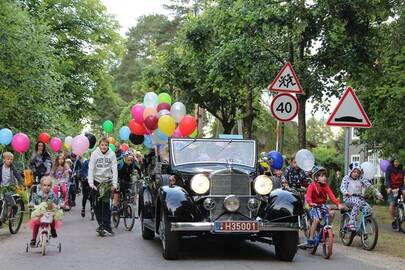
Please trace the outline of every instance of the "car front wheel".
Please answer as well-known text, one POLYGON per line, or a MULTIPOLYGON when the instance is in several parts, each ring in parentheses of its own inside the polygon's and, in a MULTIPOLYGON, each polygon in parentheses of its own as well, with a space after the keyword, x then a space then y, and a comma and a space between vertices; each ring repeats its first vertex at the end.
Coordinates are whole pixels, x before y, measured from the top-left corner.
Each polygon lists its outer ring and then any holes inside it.
POLYGON ((178 258, 179 248, 179 234, 176 232, 171 231, 171 223, 168 219, 163 208, 162 208, 160 212, 160 216, 159 233, 162 244, 163 251, 162 252, 163 257, 168 260, 174 260, 178 258))
POLYGON ((297 251, 297 249, 299 238, 298 232, 282 231, 284 232, 274 232, 273 235, 273 240, 275 248, 275 251, 277 259, 284 261, 292 261, 297 251))

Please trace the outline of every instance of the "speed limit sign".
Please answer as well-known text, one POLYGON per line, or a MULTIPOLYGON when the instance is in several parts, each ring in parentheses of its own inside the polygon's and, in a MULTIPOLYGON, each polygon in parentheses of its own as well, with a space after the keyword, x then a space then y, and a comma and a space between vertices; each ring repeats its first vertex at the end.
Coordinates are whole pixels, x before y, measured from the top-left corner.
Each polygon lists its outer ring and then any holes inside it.
POLYGON ((273 117, 280 121, 285 122, 290 121, 298 114, 299 110, 299 105, 298 101, 296 97, 290 94, 285 93, 281 93, 274 97, 271 103, 270 107, 273 117))

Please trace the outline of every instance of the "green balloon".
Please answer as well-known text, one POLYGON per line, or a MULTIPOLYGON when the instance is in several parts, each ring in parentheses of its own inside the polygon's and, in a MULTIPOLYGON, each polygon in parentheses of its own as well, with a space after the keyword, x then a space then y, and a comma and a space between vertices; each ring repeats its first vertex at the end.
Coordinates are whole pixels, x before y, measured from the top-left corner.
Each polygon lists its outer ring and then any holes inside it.
POLYGON ((193 131, 194 132, 190 134, 189 137, 192 138, 196 138, 198 136, 198 132, 197 128, 193 131))
POLYGON ((107 133, 112 133, 113 129, 113 125, 112 121, 108 120, 106 120, 105 122, 104 120, 103 126, 103 130, 107 133))
POLYGON ((113 152, 115 152, 116 149, 114 144, 109 144, 109 149, 113 152))
POLYGON ((164 92, 162 93, 160 93, 158 97, 159 97, 159 103, 168 103, 170 106, 172 102, 171 96, 168 94, 164 92))

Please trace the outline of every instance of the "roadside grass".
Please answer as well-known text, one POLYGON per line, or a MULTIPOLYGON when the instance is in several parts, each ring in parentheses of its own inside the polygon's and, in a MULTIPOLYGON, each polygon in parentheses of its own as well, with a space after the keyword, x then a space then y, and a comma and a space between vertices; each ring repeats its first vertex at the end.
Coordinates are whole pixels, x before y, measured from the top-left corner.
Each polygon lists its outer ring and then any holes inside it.
MULTIPOLYGON (((373 208, 375 218, 378 224, 379 230, 379 236, 378 241, 376 247, 372 252, 377 252, 382 253, 387 255, 399 257, 405 259, 405 233, 399 232, 394 232, 391 228, 391 219, 388 210, 388 206, 374 205, 373 208)), ((335 217, 333 224, 333 229, 335 237, 335 242, 341 243, 339 236, 339 231, 341 216, 339 212, 335 217)), ((359 236, 356 236, 350 248, 361 248, 361 241, 359 236)))

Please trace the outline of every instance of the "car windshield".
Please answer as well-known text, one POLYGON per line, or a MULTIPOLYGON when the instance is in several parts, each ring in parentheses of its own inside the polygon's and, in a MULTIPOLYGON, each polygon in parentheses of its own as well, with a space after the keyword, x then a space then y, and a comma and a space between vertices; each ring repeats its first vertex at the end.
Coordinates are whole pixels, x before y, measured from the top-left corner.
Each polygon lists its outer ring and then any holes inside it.
POLYGON ((211 139, 171 139, 171 153, 174 165, 175 166, 196 163, 229 164, 228 163, 251 167, 255 167, 255 160, 256 150, 255 141, 251 140, 212 139, 211 139))

